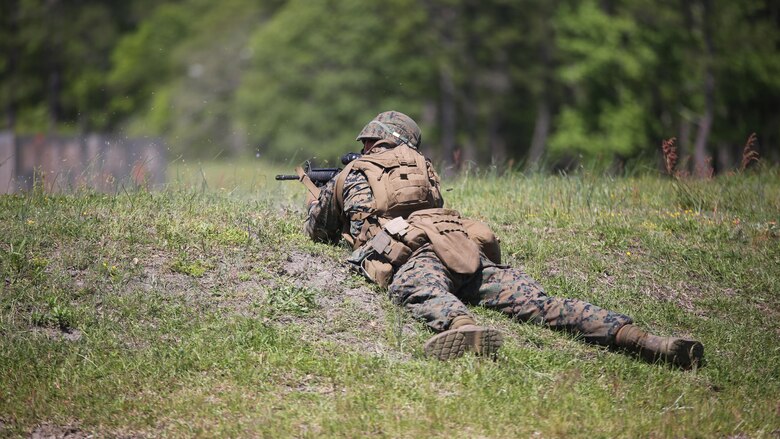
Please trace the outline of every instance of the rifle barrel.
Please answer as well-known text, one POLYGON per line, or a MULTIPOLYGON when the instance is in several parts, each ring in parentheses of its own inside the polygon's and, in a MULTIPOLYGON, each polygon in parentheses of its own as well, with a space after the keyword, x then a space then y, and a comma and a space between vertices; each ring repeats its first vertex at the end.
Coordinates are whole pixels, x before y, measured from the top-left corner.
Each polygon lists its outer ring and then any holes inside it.
POLYGON ((298 175, 276 175, 275 178, 277 180, 298 180, 300 179, 298 175))

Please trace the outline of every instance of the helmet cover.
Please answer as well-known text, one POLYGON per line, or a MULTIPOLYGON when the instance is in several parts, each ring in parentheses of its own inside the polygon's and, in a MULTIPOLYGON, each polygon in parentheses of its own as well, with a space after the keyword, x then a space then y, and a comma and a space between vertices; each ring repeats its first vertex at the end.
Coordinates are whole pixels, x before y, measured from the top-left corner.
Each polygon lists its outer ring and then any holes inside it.
POLYGON ((402 113, 395 111, 388 111, 379 114, 364 127, 356 138, 359 141, 364 139, 387 140, 391 145, 397 146, 405 143, 413 148, 419 148, 421 141, 421 132, 419 127, 413 119, 402 113))

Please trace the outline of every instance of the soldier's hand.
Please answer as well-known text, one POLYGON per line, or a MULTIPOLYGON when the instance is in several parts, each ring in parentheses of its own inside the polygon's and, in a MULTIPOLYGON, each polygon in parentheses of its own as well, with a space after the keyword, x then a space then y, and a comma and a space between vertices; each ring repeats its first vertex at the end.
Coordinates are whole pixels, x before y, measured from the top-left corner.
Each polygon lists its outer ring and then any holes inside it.
POLYGON ((314 197, 314 196, 311 192, 307 191, 306 200, 306 205, 307 209, 310 209, 314 204, 318 203, 318 199, 314 197))

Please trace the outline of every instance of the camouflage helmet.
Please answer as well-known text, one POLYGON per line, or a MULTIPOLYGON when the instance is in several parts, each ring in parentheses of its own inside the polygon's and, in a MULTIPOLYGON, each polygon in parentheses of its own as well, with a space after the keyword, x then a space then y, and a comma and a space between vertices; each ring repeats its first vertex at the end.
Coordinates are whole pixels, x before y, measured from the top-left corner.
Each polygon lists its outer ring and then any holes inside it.
POLYGON ((413 119, 402 113, 395 111, 388 111, 379 114, 364 127, 355 140, 371 139, 384 140, 395 146, 405 143, 413 148, 418 148, 421 143, 421 132, 419 127, 413 119))

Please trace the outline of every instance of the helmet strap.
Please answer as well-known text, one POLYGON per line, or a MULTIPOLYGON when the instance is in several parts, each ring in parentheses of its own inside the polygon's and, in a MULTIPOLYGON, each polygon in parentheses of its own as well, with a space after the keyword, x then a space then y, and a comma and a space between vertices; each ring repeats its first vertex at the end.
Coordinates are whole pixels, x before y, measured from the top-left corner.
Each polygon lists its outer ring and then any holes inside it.
POLYGON ((379 125, 384 131, 392 136, 397 139, 396 147, 397 146, 404 143, 415 149, 418 147, 411 142, 411 141, 394 130, 387 125, 382 122, 376 120, 372 120, 372 121, 368 123, 374 123, 379 125))

